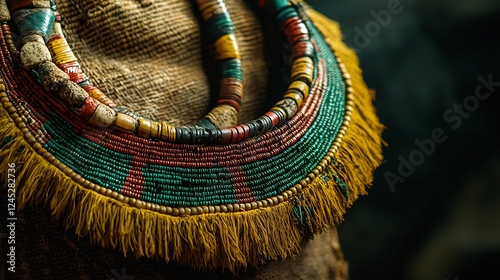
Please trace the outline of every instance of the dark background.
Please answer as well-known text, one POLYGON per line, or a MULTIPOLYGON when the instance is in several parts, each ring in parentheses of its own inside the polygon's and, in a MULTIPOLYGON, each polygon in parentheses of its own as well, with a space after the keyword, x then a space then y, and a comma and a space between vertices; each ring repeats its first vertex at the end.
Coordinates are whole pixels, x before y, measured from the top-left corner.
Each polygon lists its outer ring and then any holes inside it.
POLYGON ((339 226, 340 239, 346 258, 350 264, 351 279, 439 279, 500 279, 500 176, 499 117, 497 113, 500 107, 500 1, 484 0, 397 1, 393 0, 343 0, 331 1, 309 0, 310 5, 340 23, 345 42, 357 51, 367 84, 377 91, 376 107, 381 120, 387 127, 383 137, 390 145, 384 150, 385 162, 375 174, 375 180, 369 196, 361 198, 347 213, 345 222, 339 226), (479 99, 474 95, 482 79, 495 81, 490 88, 482 87, 478 93, 490 96, 479 99), (431 141, 435 129, 442 134, 437 141, 431 141), (417 142, 428 143, 424 152, 417 142))

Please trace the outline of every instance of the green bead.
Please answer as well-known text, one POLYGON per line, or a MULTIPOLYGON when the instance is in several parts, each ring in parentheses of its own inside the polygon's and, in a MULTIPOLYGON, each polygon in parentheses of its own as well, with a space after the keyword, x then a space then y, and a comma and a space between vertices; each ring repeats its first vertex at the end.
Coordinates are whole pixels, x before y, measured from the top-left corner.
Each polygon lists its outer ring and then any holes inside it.
POLYGON ((214 42, 218 39, 225 35, 234 33, 234 26, 230 17, 228 13, 220 13, 222 14, 217 14, 213 16, 207 21, 208 29, 209 40, 213 43, 214 42))
POLYGON ((14 12, 13 17, 17 28, 21 36, 24 37, 29 35, 36 34, 40 35, 47 41, 54 24, 55 16, 54 12, 49 8, 34 8, 32 9, 25 9, 14 12))

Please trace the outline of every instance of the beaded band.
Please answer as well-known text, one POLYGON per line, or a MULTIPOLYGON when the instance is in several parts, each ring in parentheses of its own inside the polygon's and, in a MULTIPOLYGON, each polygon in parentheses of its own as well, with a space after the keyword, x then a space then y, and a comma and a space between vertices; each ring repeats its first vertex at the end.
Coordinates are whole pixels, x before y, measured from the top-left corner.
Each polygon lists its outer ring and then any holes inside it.
MULTIPOLYGON (((372 172, 381 162, 381 126, 371 105, 372 96, 362 81, 354 54, 342 44, 340 31, 335 24, 310 9, 295 11, 308 31, 310 46, 301 43, 297 31, 289 31, 291 40, 299 40, 293 53, 310 52, 312 56, 296 57, 304 63, 314 62, 310 76, 292 70, 294 79, 310 83, 309 94, 297 107, 297 112, 279 126, 256 137, 224 145, 188 145, 142 138, 137 135, 99 129, 80 118, 71 117, 71 107, 50 95, 40 84, 45 81, 22 65, 9 26, 10 15, 4 0, 0 0, 0 136, 0 167, 6 167, 9 162, 22 162, 16 172, 18 183, 16 190, 20 210, 28 206, 45 205, 51 213, 79 236, 88 236, 94 243, 139 257, 156 258, 199 269, 236 271, 249 265, 255 266, 267 260, 284 259, 298 255, 304 240, 340 222, 345 212, 372 181, 372 172)), ((282 17, 282 22, 293 21, 279 5, 288 1, 259 1, 261 6, 282 17)), ((79 85, 63 82, 54 84, 71 95, 72 88, 79 85)), ((230 131, 232 137, 246 136, 245 130, 230 131)), ((53 65, 41 65, 41 71, 50 72, 53 65)), ((88 104, 82 106, 100 106, 104 103, 88 104)), ((291 96, 302 95, 296 92, 287 92, 291 96)), ((88 119, 94 114, 85 109, 88 119)), ((300 68, 299 62, 291 68, 300 68)), ((167 133, 178 133, 175 129, 167 133)))
MULTIPOLYGON (((265 206, 276 196, 276 201, 282 201, 280 193, 294 192, 290 185, 309 182, 311 174, 306 171, 321 167, 321 156, 327 153, 334 140, 337 130, 341 136, 345 133, 345 128, 333 129, 325 131, 318 128, 323 127, 335 127, 343 122, 344 111, 332 112, 331 108, 341 108, 340 104, 344 104, 342 92, 329 92, 324 89, 341 90, 343 86, 332 86, 332 83, 339 83, 340 75, 327 68, 324 64, 332 65, 336 62, 328 57, 322 55, 316 58, 319 62, 313 82, 310 98, 306 99, 296 114, 282 126, 257 138, 248 139, 243 142, 219 146, 208 146, 202 147, 141 139, 137 135, 125 134, 117 135, 107 131, 99 132, 90 130, 87 126, 74 119, 64 121, 59 119, 67 109, 63 104, 38 94, 31 97, 34 104, 51 102, 50 110, 56 114, 50 119, 42 118, 36 119, 35 123, 44 123, 43 128, 39 126, 32 127, 39 134, 28 138, 35 137, 40 154, 47 154, 48 160, 67 169, 72 174, 80 174, 83 185, 114 197, 122 198, 133 205, 140 202, 155 209, 162 207, 197 207, 241 203, 246 204, 266 200, 265 206), (105 187, 98 187, 103 170, 115 174, 107 182, 105 187), (64 146, 63 142, 75 143, 71 149, 64 146), (308 150, 324 147, 322 151, 313 153, 308 150), (200 194, 196 199, 189 196, 194 192, 200 194), (148 159, 141 159, 142 155, 148 155, 148 159), (177 159, 182 152, 182 161, 177 159), (87 131, 80 135, 76 131, 87 131), (60 140, 53 142, 53 137, 60 140), (57 155, 56 160, 52 155, 57 155)), ((2 25, 5 34, 9 34, 8 25, 2 25)), ((326 46, 319 44, 321 52, 316 55, 326 51, 326 46)), ((23 101, 12 96, 13 100, 22 105, 23 101)), ((332 161, 331 155, 323 165, 332 161)), ((25 76, 26 81, 35 83, 25 76)), ((20 75, 30 75, 27 71, 20 75)), ((28 107, 25 111, 35 111, 28 107)), ((32 119, 38 117, 26 115, 32 119)))
POLYGON ((45 1, 51 6, 35 7, 36 1, 26 1, 22 4, 15 5, 11 3, 17 1, 7 1, 23 40, 24 44, 20 52, 21 60, 25 68, 34 71, 46 89, 57 94, 68 104, 92 125, 105 129, 111 129, 149 139, 160 139, 168 142, 192 144, 219 144, 236 143, 262 134, 285 122, 295 115, 309 94, 315 64, 314 59, 314 50, 307 27, 289 1, 271 1, 267 8, 273 14, 284 33, 292 52, 291 82, 282 100, 261 117, 249 122, 237 125, 237 114, 240 108, 241 98, 243 92, 240 56, 234 35, 234 28, 223 2, 219 0, 208 1, 197 0, 201 16, 209 26, 210 38, 214 43, 222 71, 221 89, 216 107, 194 127, 175 127, 165 122, 158 122, 128 114, 117 107, 99 90, 90 84, 87 77, 81 70, 75 57, 61 32, 59 20, 56 20, 55 6, 53 2, 45 1), (55 20, 53 36, 47 41, 48 49, 44 44, 55 20))

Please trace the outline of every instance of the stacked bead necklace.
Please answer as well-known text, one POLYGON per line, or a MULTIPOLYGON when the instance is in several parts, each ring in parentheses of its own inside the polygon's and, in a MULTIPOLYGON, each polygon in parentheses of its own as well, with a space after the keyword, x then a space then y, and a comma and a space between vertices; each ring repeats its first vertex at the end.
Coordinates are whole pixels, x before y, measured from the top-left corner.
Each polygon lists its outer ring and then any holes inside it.
MULTIPOLYGON (((0 95, 3 130, 0 156, 4 162, 19 162, 17 192, 20 206, 45 205, 52 214, 80 237, 88 237, 93 242, 140 258, 163 259, 169 262, 205 270, 234 270, 272 259, 284 259, 298 254, 304 240, 340 222, 346 210, 372 180, 371 172, 380 161, 380 128, 371 106, 369 93, 361 79, 354 56, 341 42, 339 29, 334 24, 299 1, 261 0, 253 2, 271 16, 282 31, 282 42, 273 38, 265 43, 283 42, 283 53, 289 53, 290 83, 283 96, 269 111, 254 120, 238 124, 236 117, 241 101, 243 78, 234 29, 223 2, 214 0, 197 0, 200 22, 205 22, 209 39, 218 58, 220 90, 217 105, 199 122, 189 127, 176 127, 141 117, 116 105, 89 81, 63 35, 60 16, 54 4, 48 0, 0 0, 0 95)), ((126 0, 100 8, 104 11, 115 11, 108 20, 107 13, 87 18, 89 26, 78 27, 82 12, 93 11, 105 2, 90 1, 78 8, 69 2, 60 6, 62 15, 67 16, 76 40, 82 40, 81 53, 90 53, 99 48, 89 62, 115 51, 129 38, 138 39, 145 48, 140 55, 120 57, 117 61, 133 64, 157 45, 149 45, 151 36, 138 31, 131 36, 143 19, 150 19, 144 33, 163 23, 164 17, 180 11, 179 17, 189 10, 190 3, 174 0, 156 3, 156 7, 140 10, 135 0, 126 0), (101 37, 114 39, 113 45, 101 45, 101 37)), ((261 37, 253 33, 252 19, 242 18, 242 33, 261 43, 261 37)), ((184 40, 192 37, 176 29, 160 37, 179 36, 184 40)), ((178 51, 181 59, 194 48, 178 51)), ((192 18, 184 19, 176 25, 192 24, 192 18)), ((150 61, 145 61, 140 70, 150 70, 150 61)), ((141 75, 137 75, 126 82, 134 84, 141 75)), ((233 2, 229 10, 245 4, 233 2)), ((161 60, 152 59, 155 70, 161 60)), ((118 78, 113 71, 100 71, 118 78)), ((174 47, 163 50, 178 50, 174 47)))
POLYGON ((221 144, 236 143, 265 133, 288 120, 295 115, 309 94, 315 68, 314 55, 314 47, 311 41, 307 27, 299 16, 297 10, 287 0, 258 1, 260 8, 267 8, 275 17, 278 24, 283 31, 291 50, 291 82, 282 99, 263 115, 249 122, 238 124, 237 119, 243 92, 243 75, 237 41, 234 34, 234 26, 222 0, 196 0, 201 17, 208 26, 209 39, 214 44, 217 59, 221 69, 220 91, 217 104, 198 124, 188 127, 176 127, 161 121, 155 121, 132 114, 118 106, 101 91, 90 83, 63 35, 60 16, 53 1, 45 0, 27 0, 21 1, 7 0, 6 4, 10 13, 16 30, 21 38, 20 59, 24 68, 31 71, 35 77, 48 91, 56 94, 76 113, 95 127, 133 134, 146 139, 160 139, 168 142, 190 144, 221 144))

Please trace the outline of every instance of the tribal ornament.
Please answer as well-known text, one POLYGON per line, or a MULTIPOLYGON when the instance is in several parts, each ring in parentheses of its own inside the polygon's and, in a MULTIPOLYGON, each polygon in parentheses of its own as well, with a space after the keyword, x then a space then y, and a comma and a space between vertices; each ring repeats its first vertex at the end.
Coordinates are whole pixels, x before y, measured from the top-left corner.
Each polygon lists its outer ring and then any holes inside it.
POLYGON ((59 14, 53 1, 0 1, 0 54, 1 70, 0 169, 10 162, 19 162, 17 196, 21 208, 33 205, 47 205, 56 218, 64 220, 69 229, 100 244, 142 257, 159 258, 201 269, 228 269, 232 271, 269 260, 297 256, 304 240, 341 222, 343 214, 371 183, 373 170, 381 163, 382 129, 371 104, 372 94, 363 82, 355 54, 342 43, 338 26, 300 1, 251 1, 282 30, 283 50, 290 58, 290 82, 280 101, 259 118, 240 124, 236 123, 243 93, 241 63, 233 25, 222 0, 196 1, 221 69, 219 98, 215 107, 198 123, 185 127, 175 127, 164 122, 147 119, 119 106, 89 81, 64 37, 59 14))

